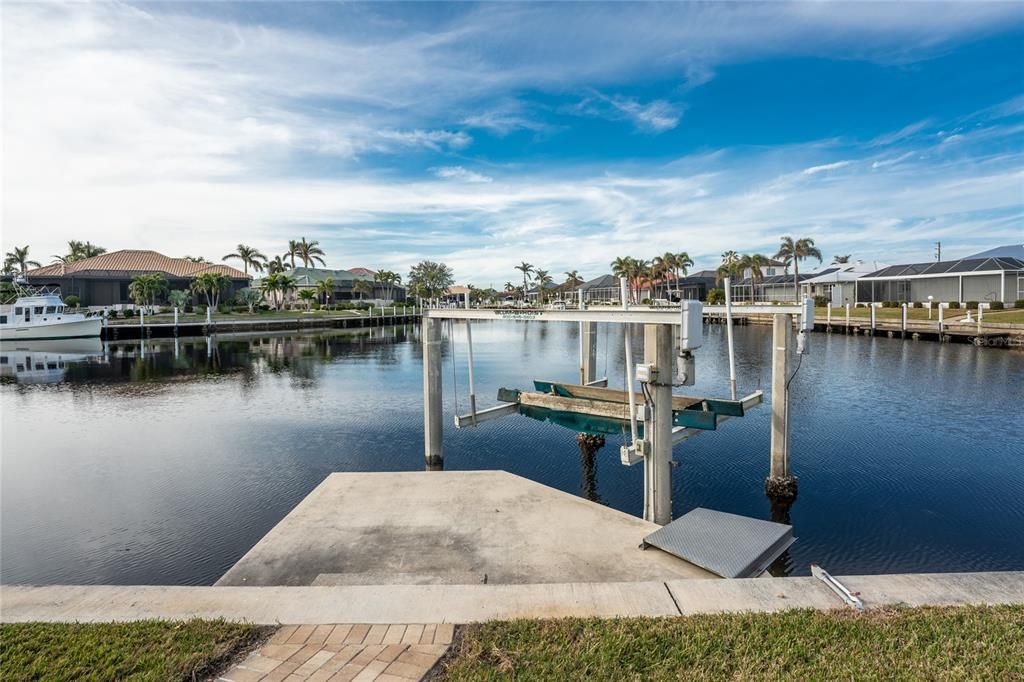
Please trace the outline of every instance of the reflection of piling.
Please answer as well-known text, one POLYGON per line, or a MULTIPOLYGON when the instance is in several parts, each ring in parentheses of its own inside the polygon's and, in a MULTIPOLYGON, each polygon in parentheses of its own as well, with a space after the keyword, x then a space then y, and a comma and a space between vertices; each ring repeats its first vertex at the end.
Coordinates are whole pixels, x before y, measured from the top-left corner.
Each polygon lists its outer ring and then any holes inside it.
MULTIPOLYGON (((770 521, 791 526, 791 508, 795 500, 795 489, 791 498, 770 497, 770 521)), ((768 573, 775 577, 786 577, 791 574, 793 567, 793 560, 788 548, 768 568, 768 573)))
POLYGON ((598 434, 578 433, 576 440, 580 448, 582 478, 581 487, 583 497, 591 501, 599 501, 596 483, 596 476, 595 455, 605 444, 605 436, 598 434))

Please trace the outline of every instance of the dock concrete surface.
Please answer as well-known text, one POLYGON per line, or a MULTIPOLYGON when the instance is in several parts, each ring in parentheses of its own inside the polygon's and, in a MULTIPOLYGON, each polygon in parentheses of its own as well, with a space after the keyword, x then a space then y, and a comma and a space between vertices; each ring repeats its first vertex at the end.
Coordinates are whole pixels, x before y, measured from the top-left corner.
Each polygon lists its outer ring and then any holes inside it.
POLYGON ((719 578, 702 568, 657 549, 639 550, 642 539, 660 526, 504 471, 446 471, 442 472, 361 473, 332 473, 215 583, 219 586, 444 585, 569 583, 606 583, 719 578))

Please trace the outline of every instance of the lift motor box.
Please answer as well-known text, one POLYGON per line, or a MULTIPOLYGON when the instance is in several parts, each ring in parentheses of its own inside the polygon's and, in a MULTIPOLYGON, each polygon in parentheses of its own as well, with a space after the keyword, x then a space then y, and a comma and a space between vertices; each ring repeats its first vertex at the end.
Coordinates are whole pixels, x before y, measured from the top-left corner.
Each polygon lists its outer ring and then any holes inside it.
POLYGON ((703 345, 703 305, 700 301, 683 300, 681 304, 680 354, 698 349, 703 345))

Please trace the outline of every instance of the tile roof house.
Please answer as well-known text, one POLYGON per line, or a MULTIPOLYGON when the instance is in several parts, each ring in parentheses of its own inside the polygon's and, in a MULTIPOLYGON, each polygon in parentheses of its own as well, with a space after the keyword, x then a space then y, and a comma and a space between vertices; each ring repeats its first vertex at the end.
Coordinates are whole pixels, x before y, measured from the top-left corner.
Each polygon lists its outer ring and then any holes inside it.
POLYGON ((144 274, 160 273, 167 279, 170 289, 188 289, 192 279, 197 275, 210 272, 224 274, 230 279, 230 283, 222 294, 222 300, 230 300, 238 290, 250 286, 250 278, 240 270, 224 264, 199 263, 183 258, 172 258, 151 250, 119 250, 69 263, 57 263, 27 271, 25 276, 31 285, 59 287, 62 296, 77 295, 84 306, 107 306, 133 303, 127 289, 133 277, 144 274))

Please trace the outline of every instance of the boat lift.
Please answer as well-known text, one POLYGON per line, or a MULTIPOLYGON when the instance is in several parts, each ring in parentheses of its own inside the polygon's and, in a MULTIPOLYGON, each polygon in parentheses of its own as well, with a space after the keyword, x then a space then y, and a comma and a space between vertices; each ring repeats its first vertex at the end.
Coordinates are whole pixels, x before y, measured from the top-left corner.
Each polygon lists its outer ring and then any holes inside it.
MULTIPOLYGON (((795 495, 796 478, 790 475, 788 457, 788 394, 790 341, 794 317, 798 320, 796 352, 803 353, 814 322, 813 302, 807 298, 799 305, 703 306, 697 301, 682 301, 678 307, 612 306, 558 310, 536 309, 475 309, 467 307, 423 310, 424 406, 424 444, 427 469, 439 469, 443 466, 442 371, 441 352, 442 320, 463 320, 467 325, 470 414, 455 416, 456 427, 474 426, 507 415, 520 413, 522 407, 540 407, 630 422, 631 442, 621 450, 623 464, 644 463, 644 519, 663 525, 671 521, 671 475, 672 445, 703 431, 716 429, 721 421, 740 415, 763 401, 761 390, 742 398, 716 399, 673 396, 673 386, 694 384, 695 356, 703 341, 703 312, 722 313, 730 320, 733 314, 773 314, 772 371, 771 466, 765 489, 771 494, 795 495), (471 321, 509 320, 547 322, 578 322, 581 326, 581 382, 577 384, 535 381, 536 393, 501 389, 498 405, 478 411, 473 371, 471 321), (627 386, 625 392, 604 388, 595 373, 596 323, 644 324, 643 362, 634 367, 629 333, 626 337, 627 386), (634 378, 640 385, 639 393, 634 386, 634 378), (672 361, 676 349, 679 363, 672 361)), ((729 334, 730 386, 734 386, 734 355, 729 334)))

